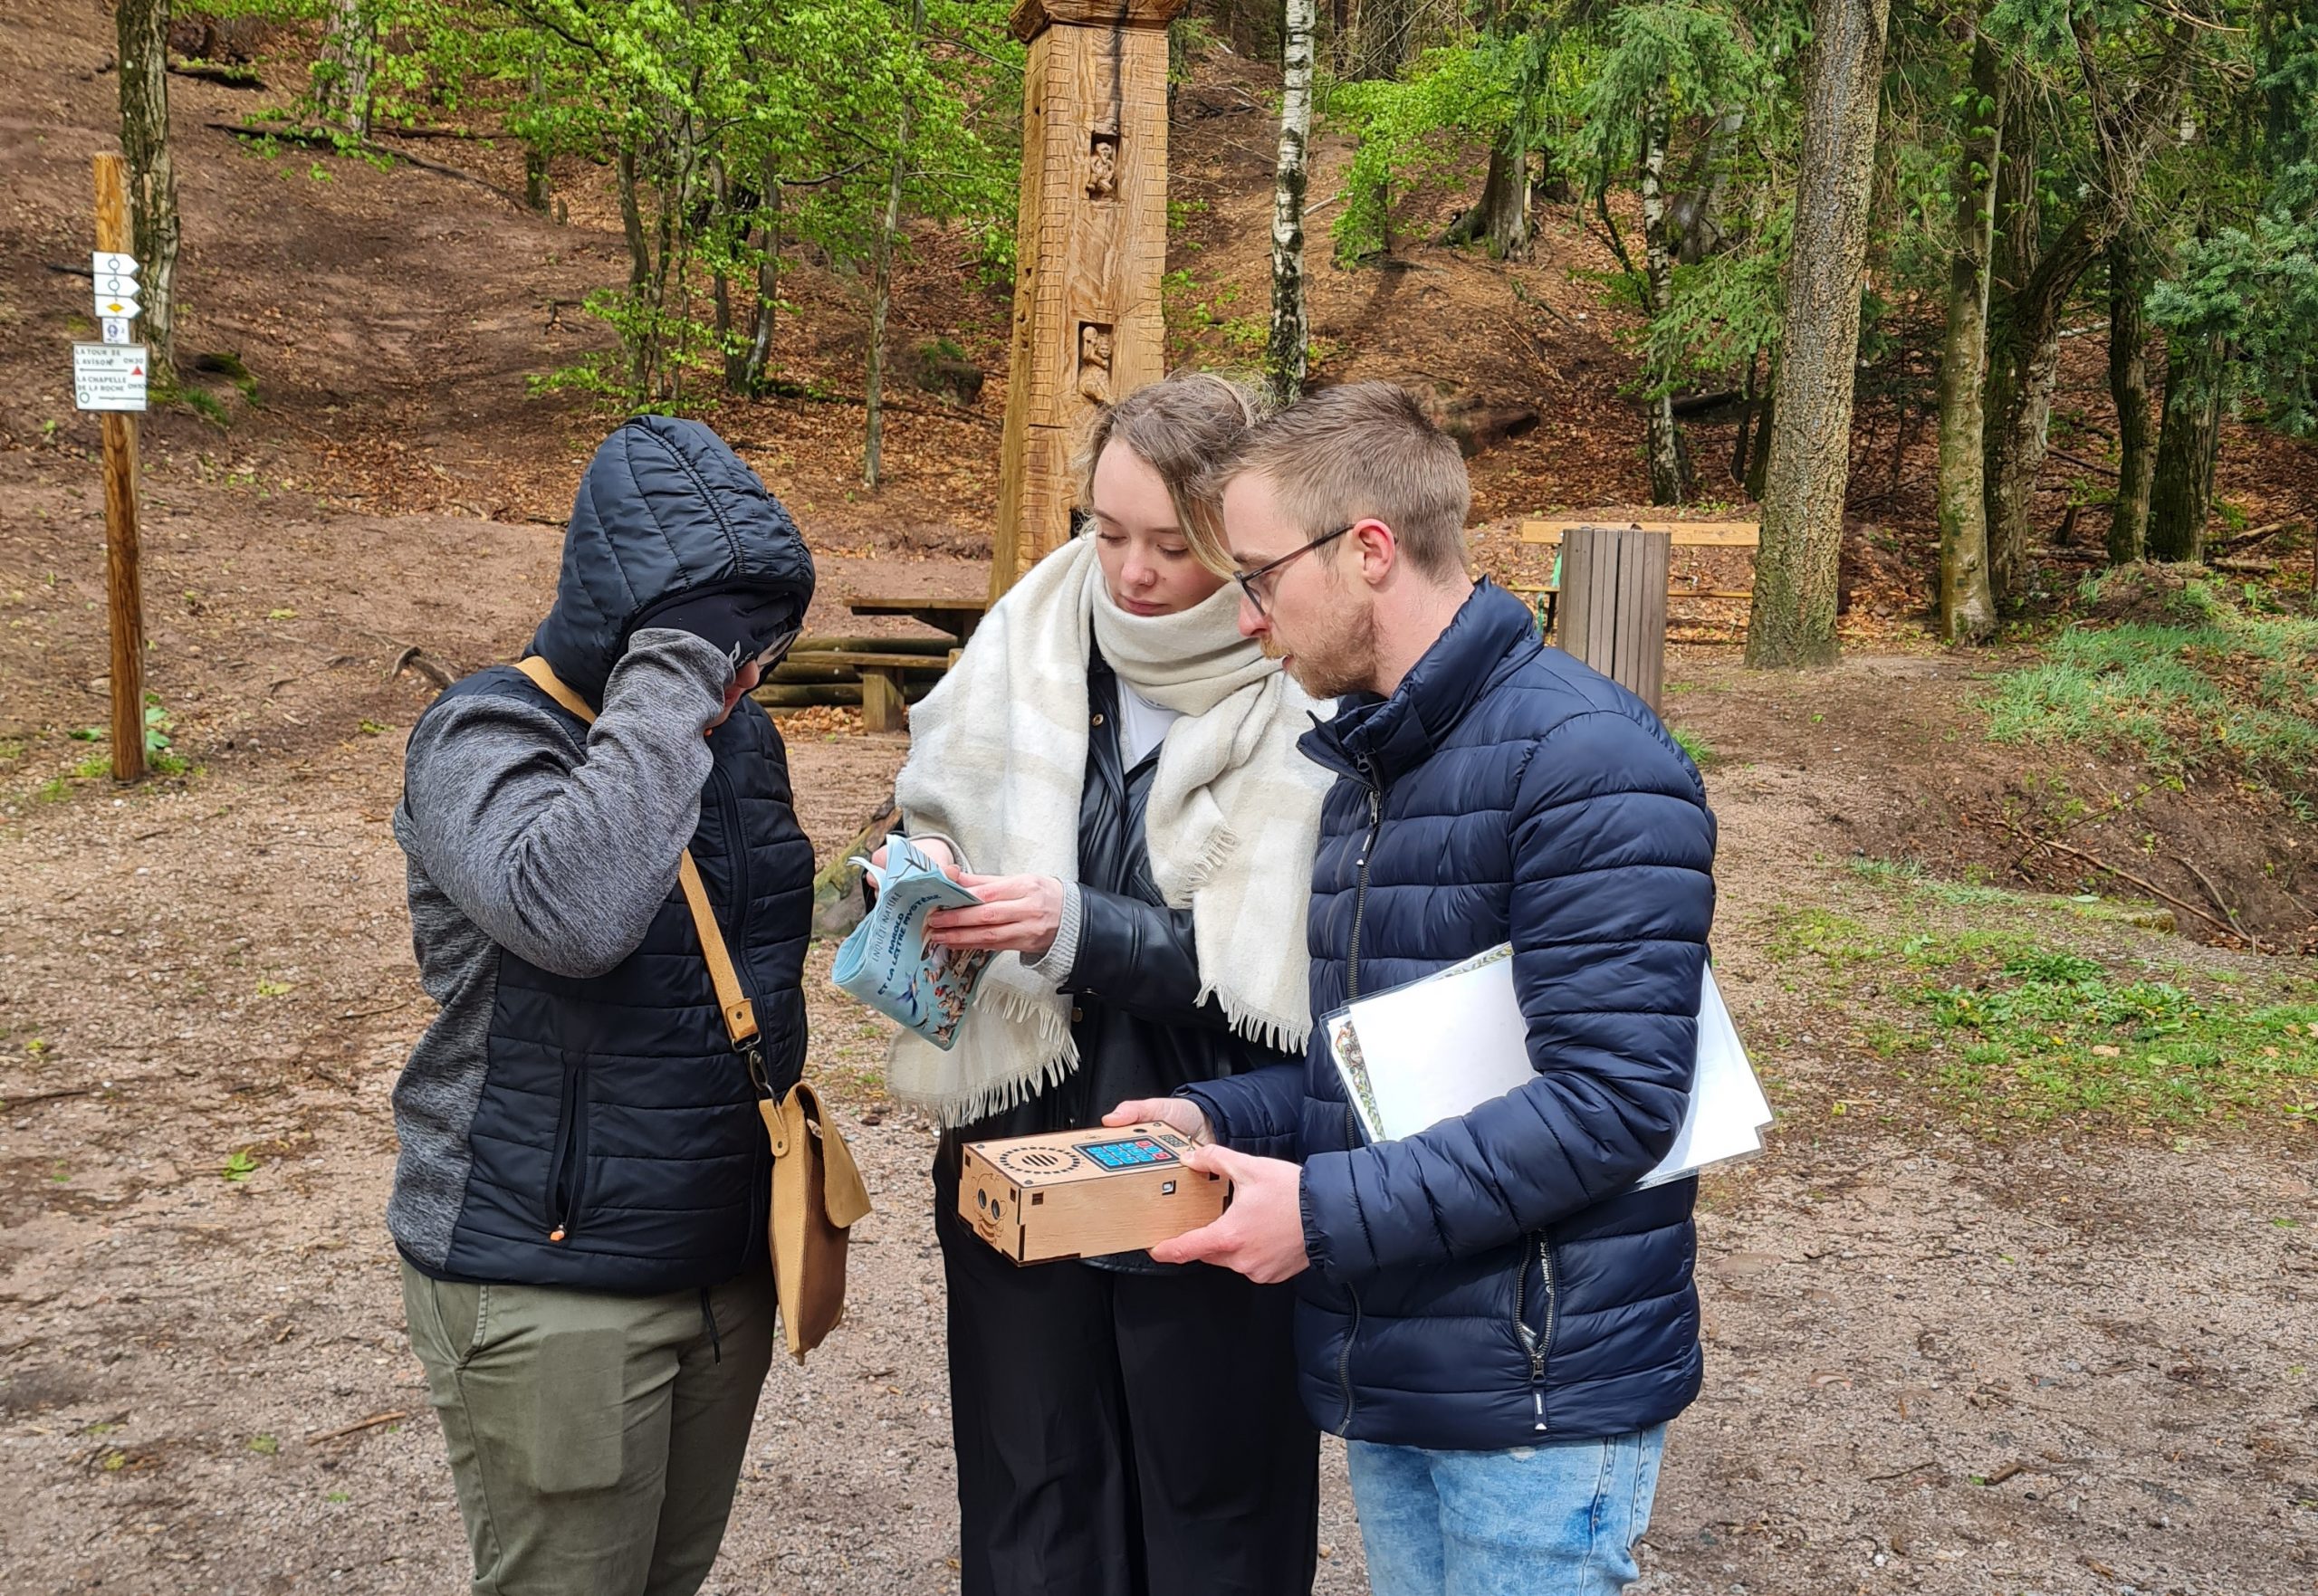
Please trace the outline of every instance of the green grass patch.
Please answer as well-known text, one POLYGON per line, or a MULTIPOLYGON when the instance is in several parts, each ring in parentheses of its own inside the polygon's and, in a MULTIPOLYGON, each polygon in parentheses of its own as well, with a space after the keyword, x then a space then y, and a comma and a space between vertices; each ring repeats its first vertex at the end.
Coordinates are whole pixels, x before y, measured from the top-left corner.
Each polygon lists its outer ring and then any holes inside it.
POLYGON ((1898 935, 1818 908, 1782 912, 1775 923, 1772 951, 1782 959, 1812 959, 1842 979, 1841 1003, 1855 1013, 1866 1008, 1855 989, 1872 972, 1882 981, 1884 1000, 1899 1008, 1860 1021, 1858 1042, 1880 1058, 1928 1057, 1940 1094, 1967 1112, 2036 1123, 2074 1116, 2181 1124, 2217 1115, 2318 1120, 2318 983, 2293 979, 2228 982, 2184 972, 2127 971, 2015 931, 1979 929, 1898 935))
MULTIPOLYGON (((1992 741, 2032 744, 2069 743, 2134 753, 2167 774, 2233 769, 2275 783, 2294 801, 2318 800, 2318 619, 2267 613, 2245 594, 2209 581, 2191 580, 2162 605, 2157 620, 2136 619, 2108 627, 2076 625, 2055 634, 2043 662, 2005 675, 1984 702, 1992 741)), ((2103 597, 2100 579, 2086 584, 2088 602, 2103 597)), ((2120 572, 2111 579, 2148 579, 2137 573, 2120 572)))
POLYGON ((1702 771, 1718 762, 1719 757, 1710 743, 1701 735, 1684 728, 1668 727, 1669 733, 1699 769, 1702 771))

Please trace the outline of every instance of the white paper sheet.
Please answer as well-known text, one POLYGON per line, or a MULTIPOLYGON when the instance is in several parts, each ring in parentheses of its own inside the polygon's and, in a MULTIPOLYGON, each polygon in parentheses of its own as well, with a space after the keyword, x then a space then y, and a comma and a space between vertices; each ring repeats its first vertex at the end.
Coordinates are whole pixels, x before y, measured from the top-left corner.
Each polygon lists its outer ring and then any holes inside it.
MULTIPOLYGON (((1515 994, 1509 946, 1501 946, 1432 977, 1355 1002, 1326 1021, 1336 1063, 1356 1112, 1372 1141, 1408 1137, 1535 1079, 1527 1045, 1527 1026, 1515 994)), ((1656 1185, 1760 1151, 1760 1130, 1771 1122, 1771 1113, 1710 969, 1702 984, 1697 1066, 1685 1119, 1666 1158, 1637 1184, 1656 1185)))

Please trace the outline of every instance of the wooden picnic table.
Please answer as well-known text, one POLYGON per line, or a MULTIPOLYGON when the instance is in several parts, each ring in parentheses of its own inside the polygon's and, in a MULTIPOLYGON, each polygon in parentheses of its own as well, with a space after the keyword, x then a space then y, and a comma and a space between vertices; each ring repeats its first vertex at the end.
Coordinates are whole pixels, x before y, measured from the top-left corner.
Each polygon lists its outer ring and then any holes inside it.
POLYGON ((962 645, 969 639, 990 607, 988 597, 856 597, 848 599, 848 607, 855 616, 905 616, 957 638, 962 645))

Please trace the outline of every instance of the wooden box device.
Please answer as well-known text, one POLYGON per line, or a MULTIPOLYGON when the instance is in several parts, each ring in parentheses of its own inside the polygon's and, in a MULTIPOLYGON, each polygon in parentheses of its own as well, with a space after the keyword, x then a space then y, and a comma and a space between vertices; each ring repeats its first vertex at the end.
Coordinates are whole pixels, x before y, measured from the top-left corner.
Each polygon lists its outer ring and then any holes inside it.
POLYGON ((960 1216, 982 1238, 1019 1265, 1142 1249, 1208 1224, 1222 1213, 1231 1186, 1220 1177, 1191 1171, 1180 1161, 1191 1141, 1164 1124, 1144 1123, 1122 1128, 1104 1127, 971 1143, 962 1152, 960 1216))

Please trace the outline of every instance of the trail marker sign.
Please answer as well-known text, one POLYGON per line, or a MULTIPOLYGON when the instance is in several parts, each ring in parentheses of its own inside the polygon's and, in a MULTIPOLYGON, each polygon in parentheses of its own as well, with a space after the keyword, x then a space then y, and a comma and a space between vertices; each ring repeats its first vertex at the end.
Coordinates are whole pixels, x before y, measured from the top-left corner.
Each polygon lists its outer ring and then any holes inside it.
POLYGON ((132 342, 131 318, 125 316, 104 316, 100 318, 101 330, 101 340, 109 345, 125 345, 132 342))
POLYGON ((76 342, 73 346, 76 407, 85 411, 141 412, 147 408, 147 348, 143 345, 76 342))
POLYGON ((91 252, 91 272, 101 281, 110 274, 134 278, 139 267, 133 253, 101 251, 91 252))

